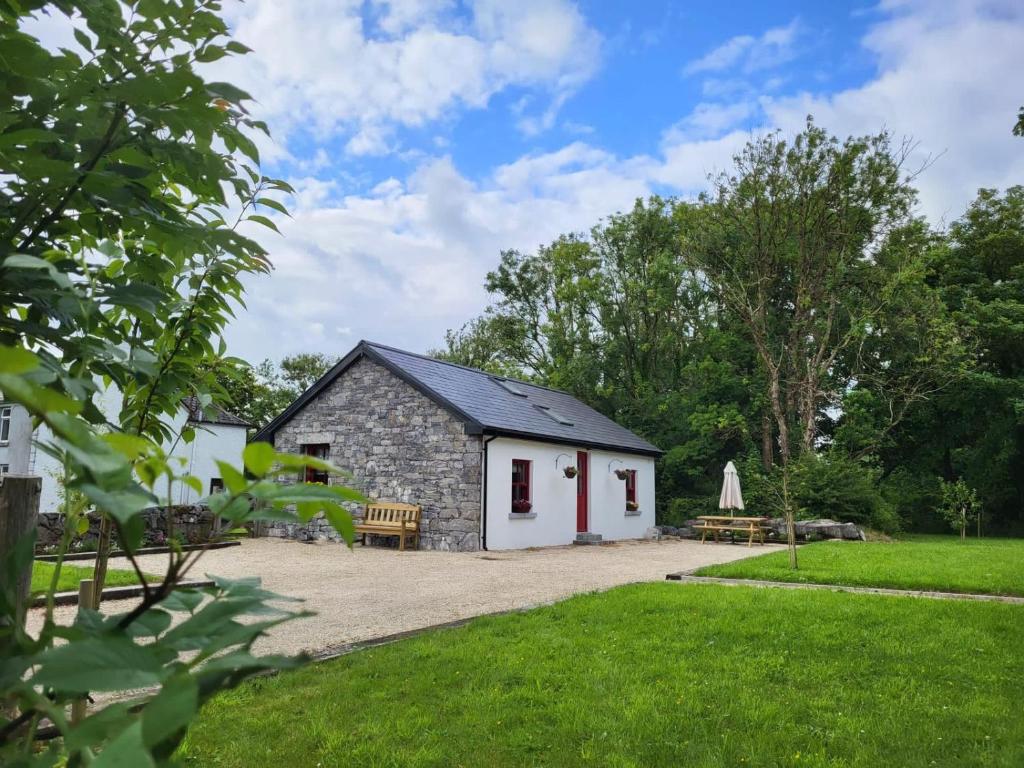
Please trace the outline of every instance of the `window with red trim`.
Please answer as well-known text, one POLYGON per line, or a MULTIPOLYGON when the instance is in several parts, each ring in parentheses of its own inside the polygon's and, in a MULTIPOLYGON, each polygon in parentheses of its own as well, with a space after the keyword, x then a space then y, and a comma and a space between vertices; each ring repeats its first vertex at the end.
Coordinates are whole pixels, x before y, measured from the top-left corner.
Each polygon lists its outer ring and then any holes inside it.
POLYGON ((637 474, 636 470, 627 470, 627 474, 625 482, 626 490, 626 499, 627 503, 637 504, 637 474))
POLYGON ((513 459, 512 464, 511 499, 514 512, 529 511, 531 500, 531 464, 530 460, 513 459))
MULTIPOLYGON (((300 446, 300 454, 317 458, 326 461, 329 456, 329 444, 304 444, 300 446)), ((327 485, 329 477, 327 471, 316 469, 312 467, 306 467, 304 477, 304 481, 308 483, 318 483, 327 485)))

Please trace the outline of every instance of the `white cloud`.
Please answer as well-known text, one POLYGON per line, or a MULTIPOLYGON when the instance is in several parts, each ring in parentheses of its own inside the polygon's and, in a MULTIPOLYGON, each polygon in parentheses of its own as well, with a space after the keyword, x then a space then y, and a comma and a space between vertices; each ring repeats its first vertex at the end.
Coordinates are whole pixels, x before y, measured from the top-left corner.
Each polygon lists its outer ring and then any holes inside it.
POLYGON ((684 70, 684 74, 691 74, 739 69, 747 73, 772 68, 791 60, 796 54, 796 43, 802 30, 798 19, 795 19, 785 26, 771 28, 759 36, 745 35, 735 36, 698 59, 689 63, 684 70))
POLYGON ((787 131, 798 130, 808 113, 821 125, 836 134, 867 134, 887 128, 897 140, 910 137, 919 144, 909 163, 911 168, 932 158, 932 166, 916 180, 924 212, 934 223, 958 217, 980 186, 1005 187, 1024 180, 1024 141, 1011 135, 1010 130, 1023 97, 1014 75, 1024 71, 1024 6, 1014 2, 962 2, 939 4, 913 0, 886 3, 893 16, 874 26, 862 43, 878 62, 878 74, 862 86, 827 95, 805 93, 762 101, 769 122, 787 131))
POLYGON ((218 74, 246 88, 257 98, 259 115, 273 124, 282 141, 299 131, 323 138, 340 134, 347 139, 346 149, 353 154, 381 154, 394 150, 393 135, 396 126, 418 126, 452 117, 461 110, 485 108, 493 94, 510 87, 531 88, 545 95, 548 106, 525 124, 533 131, 548 128, 563 101, 595 72, 600 58, 601 39, 569 0, 532 0, 510 3, 493 0, 473 0, 466 12, 447 0, 372 0, 370 19, 363 19, 364 5, 356 0, 306 0, 302 3, 283 3, 276 0, 255 0, 230 7, 230 20, 237 38, 255 50, 250 55, 217 62, 218 74))
MULTIPOLYGON (((942 155, 918 180, 924 212, 936 223, 960 214, 980 185, 1005 187, 1024 178, 1024 140, 1012 137, 1009 130, 1022 98, 1012 73, 1024 71, 1024 12, 1013 4, 959 3, 941 6, 914 0, 887 2, 862 44, 876 62, 877 72, 861 86, 836 93, 798 92, 754 99, 744 91, 723 102, 701 104, 664 132, 655 153, 623 157, 601 147, 593 135, 549 152, 531 152, 476 179, 466 178, 448 157, 419 157, 408 175, 380 180, 368 194, 341 196, 342 184, 310 178, 299 180, 293 220, 278 218, 284 238, 261 233, 278 268, 272 278, 253 281, 248 313, 232 330, 232 351, 253 359, 313 348, 340 354, 361 336, 420 350, 439 343, 445 328, 457 326, 481 311, 487 300, 481 284, 505 247, 532 250, 563 232, 584 231, 609 213, 630 207, 634 199, 658 189, 688 196, 707 188, 707 176, 729 169, 732 157, 752 135, 743 127, 754 122, 789 132, 801 129, 806 113, 813 112, 819 124, 838 135, 876 132, 884 127, 920 141, 920 154, 942 155)), ((737 71, 767 59, 751 54, 755 44, 783 49, 785 34, 753 37, 731 61, 737 71)), ((400 35, 431 9, 411 9, 388 24, 400 35)), ((482 15, 485 27, 474 32, 482 40, 505 22, 482 15)), ((553 71, 536 61, 528 66, 553 71)), ((734 55, 720 54, 719 63, 734 55)))

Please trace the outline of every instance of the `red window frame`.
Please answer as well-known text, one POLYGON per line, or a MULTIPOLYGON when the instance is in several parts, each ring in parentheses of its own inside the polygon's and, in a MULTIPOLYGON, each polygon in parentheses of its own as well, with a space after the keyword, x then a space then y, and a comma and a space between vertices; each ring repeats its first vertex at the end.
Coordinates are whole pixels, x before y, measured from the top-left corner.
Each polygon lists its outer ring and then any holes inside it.
POLYGON ((637 470, 627 470, 626 481, 625 479, 626 495, 626 499, 627 503, 637 503, 637 470))
MULTIPOLYGON (((326 461, 329 456, 330 444, 304 444, 300 446, 300 453, 304 455, 315 457, 326 461)), ((305 467, 304 482, 311 483, 329 484, 329 476, 327 472, 323 470, 316 469, 312 467, 305 467)))
POLYGON ((518 501, 531 502, 531 460, 513 459, 512 464, 511 501, 514 503, 518 501))

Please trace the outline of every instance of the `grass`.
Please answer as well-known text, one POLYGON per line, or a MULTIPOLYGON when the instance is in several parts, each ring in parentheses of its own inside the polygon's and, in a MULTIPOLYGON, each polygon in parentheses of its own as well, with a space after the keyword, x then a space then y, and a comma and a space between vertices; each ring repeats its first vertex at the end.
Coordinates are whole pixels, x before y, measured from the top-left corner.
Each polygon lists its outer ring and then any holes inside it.
POLYGON ((184 765, 251 766, 822 766, 1024 766, 1023 608, 1015 605, 926 600, 834 593, 655 583, 581 596, 525 613, 481 618, 461 628, 433 632, 271 678, 252 681, 207 703, 178 753, 184 765))
MULTIPOLYGON (((91 579, 93 575, 93 565, 85 566, 76 566, 64 562, 61 568, 57 591, 73 591, 78 589, 79 581, 83 579, 91 579)), ((48 590, 51 582, 55 566, 53 562, 35 561, 33 565, 31 584, 31 592, 42 592, 48 590)), ((139 583, 134 571, 112 569, 107 572, 105 586, 109 587, 133 585, 139 583)))
POLYGON ((798 548, 798 571, 789 570, 787 551, 778 551, 758 557, 699 569, 698 575, 734 578, 956 592, 1024 596, 1024 539, 969 539, 962 543, 958 537, 914 535, 892 542, 850 542, 832 541, 816 543, 798 548))

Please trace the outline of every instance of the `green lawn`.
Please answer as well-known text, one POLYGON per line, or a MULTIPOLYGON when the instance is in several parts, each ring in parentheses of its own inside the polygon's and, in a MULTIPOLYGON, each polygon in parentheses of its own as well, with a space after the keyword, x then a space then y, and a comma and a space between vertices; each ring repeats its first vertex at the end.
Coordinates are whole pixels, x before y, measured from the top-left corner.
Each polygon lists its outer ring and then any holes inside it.
POLYGON ((829 593, 656 583, 582 596, 522 614, 482 618, 458 629, 436 631, 273 678, 253 681, 207 704, 178 755, 186 765, 249 766, 830 766, 1024 766, 1024 609, 1020 606, 829 593))
POLYGON ((789 569, 787 551, 778 551, 750 559, 699 569, 697 575, 795 582, 816 583, 1024 596, 1024 539, 969 539, 964 543, 956 536, 904 536, 896 542, 822 542, 800 547, 798 551, 799 570, 795 572, 789 569))
MULTIPOLYGON (((93 574, 93 565, 79 566, 63 563, 61 569, 57 591, 72 591, 78 589, 79 581, 83 579, 91 579, 93 574)), ((51 562, 35 561, 33 565, 31 588, 33 592, 42 592, 48 590, 51 582, 55 564, 51 562)), ((139 583, 134 571, 112 569, 107 572, 105 586, 109 587, 133 585, 139 583)))

